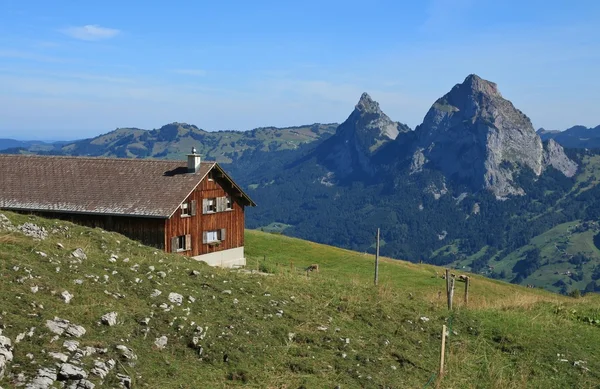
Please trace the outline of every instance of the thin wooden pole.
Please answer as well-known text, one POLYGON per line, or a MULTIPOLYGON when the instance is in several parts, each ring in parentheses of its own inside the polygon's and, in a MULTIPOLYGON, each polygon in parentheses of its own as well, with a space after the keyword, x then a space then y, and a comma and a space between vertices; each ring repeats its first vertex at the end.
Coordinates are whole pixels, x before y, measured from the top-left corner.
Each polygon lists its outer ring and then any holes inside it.
POLYGON ((455 279, 453 277, 450 281, 450 289, 448 293, 448 309, 451 310, 452 310, 453 304, 453 299, 455 283, 455 279))
POLYGON ((445 352, 446 332, 446 325, 443 325, 442 336, 441 345, 440 364, 439 371, 439 375, 440 379, 443 375, 444 373, 444 364, 445 352))
POLYGON ((378 227, 377 232, 376 250, 375 267, 374 284, 378 286, 378 270, 379 258, 380 238, 380 230, 378 227))
POLYGON ((445 269, 445 273, 446 287, 447 295, 448 295, 450 288, 450 273, 449 269, 445 269))
POLYGON ((469 293, 469 289, 470 279, 468 276, 465 281, 465 290, 464 301, 466 307, 468 305, 469 293))

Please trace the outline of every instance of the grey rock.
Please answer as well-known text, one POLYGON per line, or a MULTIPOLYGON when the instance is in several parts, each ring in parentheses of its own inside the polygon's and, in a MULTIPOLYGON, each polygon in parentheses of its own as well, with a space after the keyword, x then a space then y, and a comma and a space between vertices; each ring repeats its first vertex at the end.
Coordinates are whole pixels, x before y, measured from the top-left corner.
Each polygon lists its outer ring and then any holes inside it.
POLYGON ((412 148, 416 151, 422 149, 423 155, 429 165, 440 170, 448 177, 455 177, 464 182, 469 182, 472 190, 488 189, 500 199, 509 195, 524 195, 524 190, 514 183, 513 174, 520 168, 529 168, 537 175, 541 175, 543 168, 543 148, 541 139, 536 133, 529 118, 513 106, 511 102, 503 98, 497 88, 496 84, 482 79, 475 75, 469 75, 462 84, 458 84, 447 94, 436 101, 426 115, 423 123, 415 129, 416 141, 412 148))
POLYGON ((61 297, 66 304, 70 303, 70 302, 74 296, 66 290, 61 293, 61 297))
POLYGON ((109 312, 102 316, 101 319, 102 324, 110 326, 113 326, 117 324, 117 316, 118 316, 117 312, 109 312))
POLYGON ((116 362, 112 359, 111 359, 106 362, 100 361, 102 360, 97 360, 94 362, 94 366, 90 371, 90 373, 95 375, 101 378, 102 379, 104 379, 115 366, 116 362))
POLYGON ((63 353, 57 352, 49 352, 48 355, 55 359, 56 359, 64 363, 65 362, 67 362, 69 358, 69 356, 63 353))
POLYGON ((163 293, 160 290, 154 289, 150 296, 150 297, 154 298, 157 297, 163 293))
POLYGON ((95 384, 87 380, 83 379, 77 381, 75 381, 69 384, 66 388, 67 389, 93 389, 95 388, 95 384))
POLYGON ((82 260, 86 260, 87 258, 87 256, 83 250, 84 249, 78 248, 76 250, 71 253, 71 256, 78 259, 82 260))
POLYGON ((48 237, 48 233, 45 228, 29 222, 27 222, 21 225, 16 228, 21 231, 25 235, 31 237, 35 239, 44 240, 48 237))
POLYGON ((124 345, 117 345, 116 348, 124 359, 131 360, 137 360, 137 356, 132 349, 131 349, 124 345))
POLYGON ((67 340, 63 342, 63 347, 67 349, 67 350, 71 352, 75 352, 78 349, 79 343, 78 341, 71 340, 67 340))
POLYGON ((183 297, 182 295, 177 293, 171 292, 168 297, 168 299, 171 303, 175 304, 180 305, 183 303, 183 297))
POLYGON ((232 293, 232 291, 230 290, 223 290, 222 293, 225 294, 231 295, 232 293))
POLYGON ((122 388, 129 389, 132 387, 132 381, 130 377, 119 373, 116 374, 117 378, 119 381, 122 388))
POLYGON ((67 320, 56 317, 52 320, 46 320, 46 327, 52 332, 58 335, 66 335, 72 337, 79 337, 83 336, 86 332, 85 328, 81 326, 71 323, 67 320))
POLYGON ((62 249, 64 249, 64 245, 61 243, 59 242, 56 244, 57 248, 62 249))
POLYGON ((577 163, 569 159, 566 155, 562 146, 553 139, 551 139, 544 145, 543 168, 552 167, 561 172, 568 177, 572 177, 576 174, 578 167, 577 163))
POLYGON ((156 338, 155 342, 154 343, 159 350, 164 349, 166 346, 168 342, 168 338, 164 335, 159 338, 156 338))
POLYGON ((58 381, 75 380, 79 380, 87 378, 87 373, 84 369, 79 366, 74 365, 69 363, 65 363, 60 366, 57 377, 58 381))
POLYGON ((37 376, 29 383, 24 387, 27 389, 47 389, 51 387, 57 379, 57 374, 55 369, 49 368, 43 368, 38 370, 37 376))
POLYGON ((162 278, 166 278, 167 274, 163 271, 159 271, 158 273, 157 271, 157 275, 162 278))
POLYGON ((12 351, 13 349, 11 340, 8 337, 0 335, 0 380, 4 377, 8 363, 12 361, 14 356, 12 351))
POLYGON ((339 125, 334 135, 319 146, 318 153, 324 161, 337 177, 343 178, 355 172, 360 171, 369 175, 375 175, 375 168, 370 157, 383 145, 397 138, 399 133, 411 131, 409 127, 404 124, 392 121, 380 108, 378 103, 371 98, 367 93, 363 93, 354 110, 343 124, 339 125))

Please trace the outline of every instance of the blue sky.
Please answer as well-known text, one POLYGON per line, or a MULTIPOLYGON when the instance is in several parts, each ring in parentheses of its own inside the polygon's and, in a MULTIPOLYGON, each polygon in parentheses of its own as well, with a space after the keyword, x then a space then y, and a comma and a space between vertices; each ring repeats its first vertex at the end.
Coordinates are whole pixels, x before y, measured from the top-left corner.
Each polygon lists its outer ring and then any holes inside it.
POLYGON ((317 122, 341 122, 349 115, 363 91, 367 91, 390 117, 414 127, 420 123, 433 102, 472 72, 497 83, 503 95, 529 116, 536 127, 561 130, 576 124, 595 126, 600 124, 600 1, 502 1, 474 0, 392 1, 376 0, 232 1, 57 1, 0 0, 0 136, 24 139, 69 139, 89 137, 121 127, 157 128, 172 121, 193 123, 207 130, 231 129, 245 130, 261 126, 286 126, 317 122))

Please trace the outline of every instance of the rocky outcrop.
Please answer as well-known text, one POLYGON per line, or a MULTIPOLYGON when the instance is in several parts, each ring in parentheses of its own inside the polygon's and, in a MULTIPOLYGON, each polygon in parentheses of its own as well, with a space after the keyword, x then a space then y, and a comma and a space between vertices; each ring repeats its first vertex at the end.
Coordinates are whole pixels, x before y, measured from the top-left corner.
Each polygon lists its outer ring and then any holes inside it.
POLYGON ((422 150, 423 156, 417 155, 416 163, 425 159, 434 168, 441 170, 447 177, 469 186, 474 190, 485 189, 492 191, 497 197, 525 194, 514 182, 513 175, 518 168, 529 168, 537 175, 541 174, 544 166, 544 151, 540 137, 536 133, 529 118, 501 95, 495 83, 484 80, 475 75, 469 75, 462 84, 458 84, 447 94, 436 101, 426 115, 423 123, 415 130, 417 138, 414 150, 422 150))
POLYGON ((577 171, 578 165, 567 157, 562 146, 552 139, 551 139, 544 145, 544 149, 543 162, 544 168, 550 166, 558 170, 568 177, 571 177, 575 175, 577 171))
POLYGON ((395 139, 399 133, 410 131, 409 127, 404 124, 392 121, 380 108, 379 104, 370 97, 367 93, 363 93, 354 110, 343 124, 339 126, 333 136, 321 144, 318 151, 320 157, 333 170, 337 177, 344 177, 356 172, 361 172, 371 175, 375 175, 375 167, 371 159, 372 155, 383 145, 395 139))
POLYGON ((1 329, 0 332, 0 379, 2 379, 5 373, 7 364, 13 360, 13 354, 12 350, 13 350, 11 339, 5 336, 1 335, 1 329))

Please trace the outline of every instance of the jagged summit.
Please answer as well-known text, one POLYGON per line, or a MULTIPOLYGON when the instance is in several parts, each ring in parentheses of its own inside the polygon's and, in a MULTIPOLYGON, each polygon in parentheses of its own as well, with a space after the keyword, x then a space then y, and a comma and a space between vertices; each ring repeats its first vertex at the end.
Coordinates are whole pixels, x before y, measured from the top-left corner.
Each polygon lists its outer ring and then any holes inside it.
POLYGON ((361 96, 359 101, 358 102, 355 107, 357 111, 364 112, 372 112, 372 113, 376 112, 380 113, 381 111, 378 102, 374 101, 368 93, 364 92, 361 96))
POLYGON ((471 74, 466 77, 462 84, 456 84, 459 89, 473 93, 481 93, 492 96, 502 97, 497 87, 496 83, 483 79, 475 74, 471 74))
MULTIPOLYGON (((413 165, 420 169, 426 162, 442 171, 447 177, 456 179, 469 186, 474 190, 485 189, 491 190, 498 198, 513 194, 524 194, 523 190, 514 183, 513 172, 522 167, 530 168, 536 175, 540 175, 548 163, 542 143, 529 118, 500 94, 496 84, 471 74, 460 84, 455 85, 448 93, 436 101, 426 115, 424 121, 416 130, 417 141, 414 146, 413 165)), ((566 162, 550 164, 565 168, 563 172, 568 175, 573 173, 573 165, 566 162)), ((557 159, 562 150, 554 149, 552 160, 557 159)))
POLYGON ((366 91, 361 96, 353 111, 349 116, 336 130, 336 134, 325 142, 319 148, 319 152, 324 161, 340 176, 346 176, 361 171, 373 176, 375 170, 370 158, 382 145, 395 139, 400 132, 411 131, 407 125, 393 121, 381 110, 379 105, 366 91))

